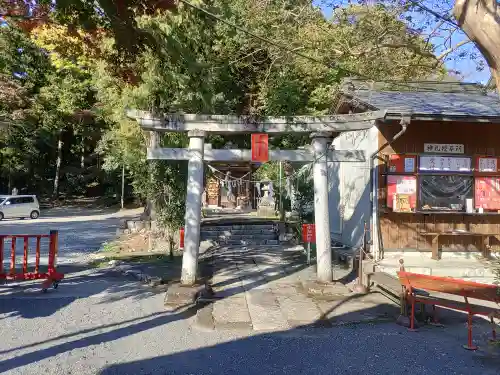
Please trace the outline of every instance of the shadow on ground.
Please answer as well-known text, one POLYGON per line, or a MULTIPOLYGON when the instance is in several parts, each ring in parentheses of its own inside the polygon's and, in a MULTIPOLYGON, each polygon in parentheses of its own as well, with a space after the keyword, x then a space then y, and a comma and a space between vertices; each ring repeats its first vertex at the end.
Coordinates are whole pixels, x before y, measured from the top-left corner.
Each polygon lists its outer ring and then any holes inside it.
MULTIPOLYGON (((360 313, 369 316, 375 312, 370 308, 360 311, 337 314, 332 321, 328 316, 347 301, 340 302, 314 323, 291 329, 262 334, 256 334, 215 345, 124 363, 110 365, 99 371, 100 375, 125 374, 358 374, 372 373, 379 374, 399 374, 403 373, 442 374, 460 373, 488 375, 498 374, 500 363, 498 355, 494 351, 466 352, 459 346, 466 341, 466 330, 464 324, 452 325, 446 328, 423 327, 419 333, 411 333, 393 323, 348 325, 343 323, 356 321, 360 313), (325 321, 337 327, 317 329, 318 325, 323 326, 325 321)), ((195 316, 200 309, 213 302, 208 301, 202 304, 186 305, 169 312, 159 313, 106 325, 102 325, 0 352, 1 357, 19 350, 31 350, 0 362, 0 372, 8 371, 76 350, 111 342, 195 316)), ((40 299, 18 296, 19 302, 12 300, 8 304, 0 303, 0 313, 27 319, 46 316, 69 304, 76 298, 85 298, 101 294, 100 303, 105 303, 121 298, 133 298, 140 300, 151 295, 152 291, 133 284, 121 283, 117 284, 109 280, 109 270, 95 270, 90 274, 74 265, 60 269, 69 274, 67 285, 61 284, 61 288, 69 288, 72 284, 80 291, 65 298, 49 299, 40 299)), ((245 288, 249 290, 303 269, 299 258, 295 259, 298 264, 288 269, 287 274, 278 273, 265 279, 253 279, 259 275, 240 274, 233 268, 226 269, 235 279, 248 278, 245 288)), ((475 338, 485 339, 490 326, 478 320, 475 329, 475 338)), ((211 272, 209 259, 220 254, 214 252, 206 254, 204 272, 211 272)), ((222 299, 242 292, 240 288, 225 290, 222 299)), ((394 306, 388 303, 386 308, 395 313, 394 306)), ((353 295, 349 300, 367 297, 353 295)), ((447 324, 447 318, 443 316, 442 323, 447 324)), ((164 351, 169 351, 167 344, 164 351)))
MULTIPOLYGON (((408 333, 407 330, 392 323, 345 326, 319 329, 310 325, 289 330, 255 335, 193 350, 189 350, 126 363, 112 364, 100 371, 99 375, 148 374, 330 374, 364 374, 368 372, 379 374, 398 374, 417 371, 427 374, 452 374, 467 369, 467 374, 498 375, 499 357, 489 352, 466 352, 459 345, 465 341, 466 331, 464 327, 446 329, 424 328, 419 333, 408 333)), ((11 370, 65 353, 95 345, 112 342, 126 337, 193 316, 197 310, 197 306, 187 306, 169 313, 160 313, 85 330, 48 340, 1 352, 2 356, 19 349, 34 349, 29 352, 0 362, 0 372, 11 370)))
POLYGON ((64 273, 65 277, 60 283, 57 289, 50 289, 44 294, 41 288, 42 280, 15 283, 11 282, 0 285, 0 320, 7 317, 17 317, 27 319, 46 317, 67 306, 77 299, 93 297, 98 298, 98 303, 102 304, 122 299, 130 298, 139 301, 160 292, 144 286, 131 277, 126 277, 109 269, 92 269, 84 265, 66 265, 58 267, 58 272, 64 273))
POLYGON ((304 328, 258 335, 203 348, 147 359, 109 366, 101 371, 99 375, 150 374, 302 374, 395 374, 414 373, 437 374, 452 374, 489 375, 498 374, 499 358, 484 352, 466 352, 459 346, 456 335, 430 330, 422 331, 416 336, 411 336, 403 329, 393 324, 385 324, 376 326, 356 326, 322 330, 304 328))

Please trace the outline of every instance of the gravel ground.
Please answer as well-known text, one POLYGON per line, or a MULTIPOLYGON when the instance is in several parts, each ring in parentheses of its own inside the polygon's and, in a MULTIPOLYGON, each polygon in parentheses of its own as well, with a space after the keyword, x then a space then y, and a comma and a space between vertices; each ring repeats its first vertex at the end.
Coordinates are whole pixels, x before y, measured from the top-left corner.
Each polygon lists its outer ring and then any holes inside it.
POLYGON ((482 352, 467 352, 459 346, 465 341, 465 327, 453 327, 445 329, 425 329, 415 334, 394 324, 364 325, 326 329, 299 329, 255 335, 224 331, 203 331, 193 327, 194 310, 166 314, 163 305, 163 294, 153 294, 138 284, 117 276, 98 277, 104 285, 64 284, 56 291, 45 295, 0 299, 1 311, 0 373, 25 375, 45 373, 53 375, 120 374, 321 374, 402 374, 406 373, 488 375, 498 374, 500 362, 482 352), (62 287, 67 291, 57 296, 62 287), (96 289, 89 293, 88 288, 96 289))
MULTIPOLYGON (((34 220, 1 220, 0 225, 0 234, 48 234, 50 230, 59 230, 59 243, 58 264, 64 264, 81 261, 82 257, 92 252, 98 251, 102 244, 115 238, 120 220, 140 215, 143 210, 138 209, 118 211, 107 209, 103 210, 72 207, 62 207, 41 212, 41 218, 34 220)), ((43 243, 44 251, 47 251, 47 243, 43 243)), ((19 239, 19 250, 22 251, 22 246, 19 239)))
MULTIPOLYGON (((37 288, 29 284, 0 286, 0 373, 25 375, 36 374, 66 375, 159 374, 388 374, 436 374, 499 375, 500 360, 487 351, 469 352, 460 347, 466 340, 466 329, 463 325, 444 328, 426 328, 415 334, 393 324, 363 325, 349 327, 297 329, 255 335, 234 331, 204 331, 193 326, 196 312, 193 308, 167 314, 163 306, 163 294, 157 294, 136 282, 107 270, 87 270, 75 263, 89 249, 98 247, 103 239, 112 239, 119 217, 103 212, 70 217, 56 216, 36 221, 8 221, 0 223, 0 233, 61 230, 61 245, 59 265, 69 276, 58 289, 42 295, 37 288)), ((479 327, 474 334, 482 338, 485 330, 479 327)))

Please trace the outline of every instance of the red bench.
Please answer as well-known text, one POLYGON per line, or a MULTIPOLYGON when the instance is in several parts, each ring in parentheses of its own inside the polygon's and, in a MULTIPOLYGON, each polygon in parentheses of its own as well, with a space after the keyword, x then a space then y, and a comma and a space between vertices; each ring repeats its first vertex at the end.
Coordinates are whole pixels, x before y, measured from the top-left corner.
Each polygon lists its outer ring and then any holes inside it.
POLYGON ((437 323, 436 306, 441 306, 462 311, 467 312, 468 316, 468 343, 463 347, 470 350, 475 350, 478 348, 472 344, 472 318, 475 314, 489 317, 492 325, 492 330, 493 340, 496 340, 496 335, 494 317, 500 317, 500 287, 493 285, 484 284, 457 279, 445 277, 432 276, 407 272, 399 270, 398 274, 400 282, 405 288, 405 298, 411 305, 410 330, 414 331, 415 305, 417 303, 429 304, 433 306, 434 314, 434 321, 437 323), (459 296, 464 298, 464 302, 443 298, 439 296, 428 295, 424 295, 417 293, 418 289, 428 291, 454 295, 459 296), (491 307, 470 303, 469 298, 486 301, 494 302, 498 306, 491 307))

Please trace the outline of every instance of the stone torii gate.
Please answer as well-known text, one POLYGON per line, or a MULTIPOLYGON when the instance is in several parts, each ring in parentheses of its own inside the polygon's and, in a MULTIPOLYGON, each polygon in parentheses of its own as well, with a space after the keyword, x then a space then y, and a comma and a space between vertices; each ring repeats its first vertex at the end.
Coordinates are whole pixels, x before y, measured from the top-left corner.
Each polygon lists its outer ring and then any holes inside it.
POLYGON ((151 131, 153 135, 151 144, 147 151, 147 159, 152 160, 188 160, 188 173, 185 224, 185 244, 183 256, 181 283, 185 285, 193 285, 196 280, 199 248, 204 166, 203 161, 251 161, 251 150, 213 149, 205 141, 206 133, 223 134, 237 134, 267 133, 271 135, 290 133, 310 134, 312 146, 303 150, 269 150, 269 160, 283 160, 300 162, 313 162, 314 192, 314 206, 316 230, 317 264, 317 281, 332 282, 332 266, 330 226, 328 198, 328 183, 327 162, 336 161, 366 161, 365 152, 358 150, 333 150, 329 146, 335 137, 342 132, 368 129, 374 126, 376 121, 385 118, 385 111, 366 112, 357 114, 311 117, 307 116, 283 117, 268 117, 255 122, 246 117, 215 115, 178 114, 173 115, 157 116, 148 112, 130 111, 126 114, 137 121, 144 130, 151 131), (159 148, 156 134, 163 132, 187 132, 189 139, 189 148, 159 148))

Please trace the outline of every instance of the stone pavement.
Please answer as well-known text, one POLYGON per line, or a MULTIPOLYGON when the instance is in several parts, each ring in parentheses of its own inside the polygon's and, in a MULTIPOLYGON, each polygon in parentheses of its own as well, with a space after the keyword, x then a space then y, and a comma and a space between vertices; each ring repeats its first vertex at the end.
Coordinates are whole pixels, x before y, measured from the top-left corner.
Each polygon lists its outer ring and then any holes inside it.
MULTIPOLYGON (((384 320, 395 320, 400 309, 380 294, 357 295, 349 292, 346 286, 341 283, 323 286, 311 281, 315 279, 315 266, 306 266, 305 257, 299 247, 277 248, 254 247, 220 248, 210 254, 209 271, 211 275, 211 285, 215 294, 197 314, 197 325, 207 329, 240 329, 258 331, 272 331, 304 326, 331 326, 357 322, 366 322, 384 320)), ((346 271, 336 271, 336 277, 346 276, 346 271)))

